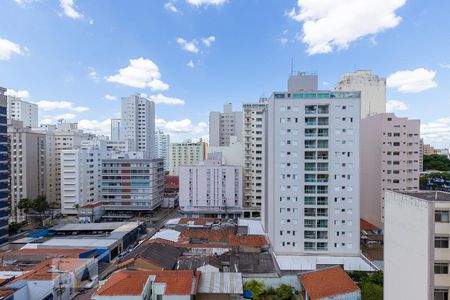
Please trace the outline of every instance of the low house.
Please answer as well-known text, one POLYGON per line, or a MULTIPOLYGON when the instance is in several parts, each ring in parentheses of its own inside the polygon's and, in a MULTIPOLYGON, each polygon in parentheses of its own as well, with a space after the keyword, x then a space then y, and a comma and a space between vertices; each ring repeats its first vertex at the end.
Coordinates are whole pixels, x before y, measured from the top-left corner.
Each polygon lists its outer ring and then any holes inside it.
POLYGON ((222 300, 237 299, 241 299, 243 294, 243 286, 242 277, 241 273, 226 273, 213 272, 209 273, 202 273, 200 279, 198 286, 197 295, 197 300, 222 300))
POLYGON ((300 282, 304 300, 361 300, 361 292, 359 288, 352 280, 346 272, 341 267, 337 266, 329 268, 304 273, 299 275, 298 278, 300 282))
POLYGON ((78 214, 79 222, 82 223, 93 223, 98 222, 100 221, 104 211, 102 207, 102 203, 100 202, 96 202, 94 203, 90 203, 85 205, 78 208, 78 214))
POLYGON ((194 298, 196 294, 200 273, 195 274, 193 271, 154 271, 121 270, 112 274, 106 281, 102 283, 97 291, 92 297, 93 300, 108 300, 117 299, 140 300, 148 299, 157 300, 190 300, 194 298))

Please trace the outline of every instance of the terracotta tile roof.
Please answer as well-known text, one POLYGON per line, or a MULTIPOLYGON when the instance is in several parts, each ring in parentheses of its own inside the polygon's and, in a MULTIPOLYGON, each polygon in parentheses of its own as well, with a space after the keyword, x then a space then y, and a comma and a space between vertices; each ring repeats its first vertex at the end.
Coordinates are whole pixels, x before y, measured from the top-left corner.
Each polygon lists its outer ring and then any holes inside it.
POLYGON ((179 188, 179 177, 177 176, 165 176, 164 179, 164 187, 167 188, 167 187, 172 188, 179 188))
POLYGON ((302 285, 307 292, 311 300, 315 300, 350 293, 359 290, 358 287, 341 267, 337 266, 331 268, 309 272, 299 275, 298 277, 302 285))
POLYGON ((189 222, 195 225, 204 225, 207 223, 211 223, 216 224, 221 222, 221 219, 213 218, 181 218, 178 223, 178 224, 182 225, 186 225, 189 222))
POLYGON ((125 270, 121 270, 112 274, 110 278, 100 287, 96 293, 96 295, 105 296, 134 296, 141 295, 148 280, 148 276, 155 275, 155 283, 165 283, 166 285, 164 295, 188 295, 195 294, 196 289, 193 289, 193 280, 196 280, 195 285, 196 287, 198 275, 194 277, 194 271, 145 271, 125 270))
POLYGON ((15 251, 9 252, 8 251, 7 256, 12 255, 16 255, 37 254, 45 254, 61 256, 70 257, 68 256, 75 257, 79 257, 80 254, 90 251, 89 249, 55 249, 51 248, 53 249, 19 249, 15 251))
POLYGON ((215 230, 207 229, 196 229, 192 230, 186 230, 182 231, 181 236, 183 238, 197 239, 204 240, 210 243, 228 243, 230 239, 230 237, 234 235, 234 229, 219 229, 215 230))
POLYGON ((360 228, 361 230, 372 231, 376 231, 381 230, 380 228, 370 223, 363 219, 360 219, 360 228))
POLYGON ((94 203, 87 204, 83 206, 80 207, 83 208, 94 208, 102 205, 102 202, 96 202, 94 203))
POLYGON ((231 245, 236 247, 241 246, 258 247, 262 247, 268 245, 268 242, 265 236, 261 235, 256 235, 242 236, 234 235, 230 237, 230 243, 231 245))

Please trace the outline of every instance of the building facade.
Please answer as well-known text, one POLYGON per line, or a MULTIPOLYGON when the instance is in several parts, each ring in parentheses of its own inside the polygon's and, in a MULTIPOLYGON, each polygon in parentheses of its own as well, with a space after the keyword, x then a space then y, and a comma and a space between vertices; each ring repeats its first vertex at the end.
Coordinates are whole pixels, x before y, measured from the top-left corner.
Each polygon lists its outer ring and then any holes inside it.
POLYGON ((45 141, 45 135, 34 132, 28 127, 23 127, 22 121, 9 120, 8 129, 9 161, 10 173, 9 184, 10 182, 10 222, 20 222, 25 221, 25 215, 22 210, 18 209, 18 204, 21 199, 26 198, 32 200, 41 195, 45 195, 45 168, 46 164, 45 141))
POLYGON ((268 183, 265 227, 274 250, 278 254, 359 255, 359 148, 360 92, 341 92, 298 89, 291 87, 290 92, 276 92, 269 98, 267 151, 268 159, 268 183))
POLYGON ((134 151, 144 152, 145 156, 152 159, 155 151, 155 103, 139 95, 133 95, 126 98, 122 98, 121 110, 122 120, 124 131, 124 138, 131 141, 134 151))
POLYGON ((354 72, 342 74, 336 86, 337 91, 361 91, 361 119, 381 113, 386 113, 386 79, 378 76, 367 70, 358 70, 354 72))
POLYGON ((168 134, 163 133, 160 129, 155 132, 155 158, 163 158, 164 162, 164 169, 165 171, 169 171, 170 165, 169 159, 170 145, 170 135, 168 134))
POLYGON ((114 141, 121 141, 125 140, 125 129, 123 123, 121 119, 111 119, 111 140, 114 141))
POLYGON ((386 191, 385 211, 384 262, 384 299, 428 299, 443 300, 448 299, 450 287, 450 275, 449 271, 450 257, 449 239, 450 235, 450 194, 442 192, 398 192, 386 191))
POLYGON ((210 112, 209 119, 209 145, 214 147, 217 146, 228 146, 230 142, 230 137, 235 136, 238 142, 242 141, 242 112, 232 110, 232 103, 228 103, 224 105, 224 112, 210 112))
POLYGON ((174 143, 170 144, 170 151, 169 155, 170 159, 170 174, 174 176, 179 176, 179 167, 183 165, 191 165, 199 161, 205 160, 207 156, 207 144, 201 141, 197 142, 186 141, 181 143, 174 143))
POLYGON ((384 191, 388 190, 397 191, 417 191, 419 188, 420 166, 420 120, 412 120, 397 117, 392 113, 383 113, 361 120, 361 144, 360 142, 361 164, 360 176, 361 184, 361 218, 383 229, 384 209, 384 191))
POLYGON ((8 151, 7 121, 7 100, 5 95, 6 89, 0 87, 0 245, 8 241, 8 229, 9 209, 8 205, 9 185, 9 174, 8 151))
POLYGON ((261 218, 261 213, 265 197, 265 193, 266 185, 265 180, 267 164, 266 158, 267 144, 267 119, 268 99, 262 98, 256 103, 243 103, 243 142, 244 146, 243 193, 243 212, 244 218, 261 218))
POLYGON ((137 215, 150 213, 161 205, 163 200, 164 182, 164 163, 162 159, 134 159, 122 158, 120 159, 103 159, 102 164, 101 195, 102 205, 108 218, 125 218, 137 215))
POLYGON ((18 121, 22 121, 24 127, 38 127, 38 105, 36 104, 21 100, 20 98, 13 96, 7 96, 7 115, 8 119, 16 120, 18 121))
POLYGON ((184 165, 180 167, 180 173, 179 177, 180 187, 179 195, 180 207, 181 212, 186 216, 191 217, 236 218, 241 217, 242 207, 242 166, 223 165, 220 153, 212 153, 207 160, 199 162, 193 165, 184 165))

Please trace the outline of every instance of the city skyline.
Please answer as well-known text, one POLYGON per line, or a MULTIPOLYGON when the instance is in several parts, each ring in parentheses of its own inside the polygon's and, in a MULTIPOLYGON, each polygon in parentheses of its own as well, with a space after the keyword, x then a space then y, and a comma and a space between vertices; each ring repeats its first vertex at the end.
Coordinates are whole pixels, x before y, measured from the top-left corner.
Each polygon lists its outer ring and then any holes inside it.
POLYGON ((237 110, 241 110, 242 103, 255 102, 262 96, 270 96, 273 91, 285 90, 285 80, 291 71, 291 61, 294 70, 319 73, 319 89, 333 89, 342 73, 360 69, 371 69, 377 75, 387 78, 388 86, 387 94, 388 108, 399 116, 422 120, 422 135, 426 142, 440 148, 448 147, 450 140, 450 118, 445 110, 433 108, 449 106, 448 89, 444 84, 450 77, 450 60, 446 55, 450 47, 441 36, 449 25, 445 23, 445 3, 423 3, 417 0, 387 0, 378 5, 371 1, 362 7, 357 6, 348 13, 353 1, 342 1, 320 6, 304 1, 262 1, 211 0, 145 1, 104 3, 84 1, 58 1, 12 0, 1 2, 4 17, 0 20, 0 82, 27 101, 39 104, 40 122, 53 123, 62 118, 69 122, 79 122, 80 129, 109 134, 110 119, 119 117, 121 98, 138 93, 145 94, 156 103, 156 127, 172 135, 174 141, 208 136, 208 111, 220 111, 225 103, 232 102, 237 110), (336 22, 335 12, 342 12, 348 22, 336 22), (433 45, 433 55, 427 55, 429 45, 433 45))

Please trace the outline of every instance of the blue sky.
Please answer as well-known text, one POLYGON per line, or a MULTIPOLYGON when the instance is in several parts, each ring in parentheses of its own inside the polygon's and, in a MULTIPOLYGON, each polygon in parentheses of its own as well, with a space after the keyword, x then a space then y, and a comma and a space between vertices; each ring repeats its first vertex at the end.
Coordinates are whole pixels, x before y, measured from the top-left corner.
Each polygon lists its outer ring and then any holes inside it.
POLYGON ((120 110, 120 98, 134 93, 144 93, 157 101, 157 126, 173 135, 173 140, 207 136, 208 111, 222 109, 223 103, 231 101, 238 110, 243 102, 255 101, 262 96, 268 96, 275 90, 285 90, 292 57, 295 70, 317 72, 323 89, 332 89, 340 74, 357 69, 370 69, 379 75, 388 78, 390 107, 400 116, 421 119, 425 140, 439 147, 450 147, 450 73, 450 24, 447 13, 450 9, 450 1, 434 0, 198 0, 0 0, 0 85, 20 94, 26 100, 40 104, 40 120, 49 123, 63 117, 68 121, 77 121, 83 129, 107 133, 110 118, 118 117, 120 110))

